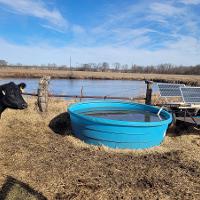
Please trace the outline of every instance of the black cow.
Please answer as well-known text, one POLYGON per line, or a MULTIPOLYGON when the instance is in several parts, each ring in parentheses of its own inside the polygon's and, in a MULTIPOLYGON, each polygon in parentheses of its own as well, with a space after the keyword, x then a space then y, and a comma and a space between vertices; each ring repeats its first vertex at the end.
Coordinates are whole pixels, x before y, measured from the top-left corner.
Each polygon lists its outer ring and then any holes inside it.
POLYGON ((16 84, 12 82, 2 85, 0 85, 0 118, 2 113, 6 108, 17 109, 24 109, 28 107, 27 103, 25 101, 22 96, 22 88, 23 90, 26 86, 26 84, 24 83, 16 84))

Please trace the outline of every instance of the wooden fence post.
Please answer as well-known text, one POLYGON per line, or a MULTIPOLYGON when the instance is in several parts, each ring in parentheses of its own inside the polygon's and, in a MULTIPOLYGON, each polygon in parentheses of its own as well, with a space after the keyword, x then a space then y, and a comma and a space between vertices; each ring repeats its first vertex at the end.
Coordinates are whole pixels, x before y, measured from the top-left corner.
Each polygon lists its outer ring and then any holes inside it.
POLYGON ((38 94, 38 98, 37 103, 40 111, 43 112, 47 112, 48 106, 48 86, 50 79, 50 77, 49 76, 45 76, 41 78, 39 82, 38 94))
POLYGON ((152 91, 153 81, 151 81, 145 80, 146 85, 147 83, 146 93, 145 104, 150 105, 152 104, 152 91))

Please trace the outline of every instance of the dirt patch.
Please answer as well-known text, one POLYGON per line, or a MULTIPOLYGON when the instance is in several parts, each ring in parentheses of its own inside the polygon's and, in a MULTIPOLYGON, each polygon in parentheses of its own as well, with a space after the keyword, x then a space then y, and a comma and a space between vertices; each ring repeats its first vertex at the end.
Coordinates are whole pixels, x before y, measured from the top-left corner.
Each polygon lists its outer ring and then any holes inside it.
POLYGON ((133 150, 114 150, 104 147, 97 147, 88 145, 75 138, 72 136, 55 134, 49 127, 50 121, 60 114, 64 112, 69 102, 52 99, 49 106, 49 112, 43 115, 39 114, 34 105, 35 99, 27 99, 29 106, 28 110, 18 111, 8 110, 3 113, 0 123, 0 187, 1 189, 9 176, 27 185, 47 199, 104 199, 171 199, 198 199, 200 194, 200 164, 199 145, 200 136, 197 134, 185 134, 175 137, 167 136, 164 142, 161 146, 146 150, 135 151, 133 150))

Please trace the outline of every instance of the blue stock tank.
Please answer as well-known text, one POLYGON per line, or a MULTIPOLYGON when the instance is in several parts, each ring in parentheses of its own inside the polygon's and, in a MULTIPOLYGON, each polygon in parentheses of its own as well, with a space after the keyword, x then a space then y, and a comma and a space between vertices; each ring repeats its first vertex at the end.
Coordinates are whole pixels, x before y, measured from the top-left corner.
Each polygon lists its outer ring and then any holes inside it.
POLYGON ((102 100, 100 101, 89 101, 72 104, 68 109, 70 116, 73 134, 80 139, 84 141, 89 144, 98 145, 104 145, 112 148, 139 149, 143 149, 152 147, 160 145, 164 138, 168 127, 172 120, 172 115, 163 109, 158 116, 157 113, 159 112, 159 108, 143 104, 121 101, 114 101, 102 100))

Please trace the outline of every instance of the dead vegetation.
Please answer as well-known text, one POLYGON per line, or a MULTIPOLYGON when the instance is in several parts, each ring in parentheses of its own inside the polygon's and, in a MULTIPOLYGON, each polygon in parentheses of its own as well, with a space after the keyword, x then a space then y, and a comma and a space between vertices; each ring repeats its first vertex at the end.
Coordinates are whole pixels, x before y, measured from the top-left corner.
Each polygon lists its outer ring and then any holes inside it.
POLYGON ((102 72, 80 71, 75 71, 59 70, 53 69, 55 70, 39 69, 34 69, 6 68, 1 68, 1 70, 0 77, 5 78, 39 78, 43 76, 50 76, 53 78, 77 79, 100 79, 105 80, 103 79, 116 80, 149 80, 161 82, 183 83, 189 85, 200 85, 200 76, 194 75, 184 75, 162 74, 152 74, 132 73, 110 72, 102 72))
POLYGON ((71 136, 55 134, 48 126, 50 121, 56 116, 66 111, 66 107, 70 102, 59 100, 51 99, 48 114, 39 114, 35 106, 33 97, 28 99, 29 109, 21 111, 7 110, 3 114, 0 123, 0 188, 5 186, 10 178, 12 183, 16 181, 16 186, 8 190, 0 189, 0 194, 7 199, 15 199, 18 194, 20 199, 79 199, 100 199, 104 200, 125 199, 189 199, 199 199, 200 191, 200 136, 198 132, 189 132, 184 129, 178 137, 171 130, 161 146, 146 150, 135 151, 133 150, 114 150, 104 147, 100 147, 90 146, 71 136), (31 188, 32 193, 24 192, 27 187, 31 188), (40 194, 34 196, 34 191, 40 194))

